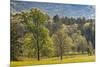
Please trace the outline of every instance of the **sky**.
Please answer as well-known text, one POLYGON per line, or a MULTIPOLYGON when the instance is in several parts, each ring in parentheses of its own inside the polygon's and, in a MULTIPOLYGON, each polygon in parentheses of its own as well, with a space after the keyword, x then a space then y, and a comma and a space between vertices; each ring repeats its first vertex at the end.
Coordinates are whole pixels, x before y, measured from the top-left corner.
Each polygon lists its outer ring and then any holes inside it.
POLYGON ((48 14, 48 15, 52 17, 53 16, 57 14, 58 15, 62 17, 64 16, 71 17, 82 17, 91 18, 95 18, 95 5, 84 5, 76 4, 78 5, 74 4, 67 4, 53 3, 39 2, 35 2, 31 1, 33 2, 23 1, 12 1, 11 4, 11 11, 15 11, 19 12, 24 10, 28 10, 32 8, 37 8, 48 14))

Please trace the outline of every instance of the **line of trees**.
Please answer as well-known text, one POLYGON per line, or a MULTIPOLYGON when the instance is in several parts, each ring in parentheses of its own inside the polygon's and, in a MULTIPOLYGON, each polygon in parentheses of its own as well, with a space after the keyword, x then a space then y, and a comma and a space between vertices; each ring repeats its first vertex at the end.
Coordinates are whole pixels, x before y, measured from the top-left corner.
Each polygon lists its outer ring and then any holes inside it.
MULTIPOLYGON (((77 18, 70 17, 72 18, 66 17, 60 17, 57 15, 56 15, 52 18, 45 13, 38 9, 33 8, 27 11, 19 12, 15 14, 11 13, 11 47, 11 59, 12 61, 21 60, 18 58, 22 57, 29 58, 37 58, 38 62, 41 58, 56 57, 60 57, 61 60, 64 58, 62 57, 68 55, 69 52, 73 52, 83 53, 81 54, 87 53, 89 55, 93 55, 95 48, 95 23, 94 25, 95 20, 93 19, 87 19, 83 17, 77 18)), ((23 58, 22 60, 24 60, 23 58)))

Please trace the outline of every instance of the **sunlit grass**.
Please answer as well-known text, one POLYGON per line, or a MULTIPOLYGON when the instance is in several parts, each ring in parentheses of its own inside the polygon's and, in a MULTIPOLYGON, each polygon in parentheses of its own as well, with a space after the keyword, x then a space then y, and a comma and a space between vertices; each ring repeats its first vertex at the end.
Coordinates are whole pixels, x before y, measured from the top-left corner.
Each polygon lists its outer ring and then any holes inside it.
POLYGON ((39 61, 35 60, 37 59, 33 60, 21 61, 11 61, 11 67, 24 66, 36 65, 49 64, 59 64, 63 63, 61 64, 66 63, 72 63, 85 62, 94 62, 95 60, 95 56, 81 55, 75 55, 73 56, 65 56, 64 55, 63 60, 59 60, 61 59, 58 57, 50 58, 46 59, 42 59, 39 61))

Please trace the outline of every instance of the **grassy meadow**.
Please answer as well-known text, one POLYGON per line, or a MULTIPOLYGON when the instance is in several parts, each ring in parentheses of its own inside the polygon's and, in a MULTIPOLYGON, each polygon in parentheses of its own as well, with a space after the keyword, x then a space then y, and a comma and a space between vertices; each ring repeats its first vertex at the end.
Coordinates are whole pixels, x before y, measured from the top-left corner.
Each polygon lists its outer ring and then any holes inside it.
POLYGON ((32 57, 30 61, 29 59, 26 61, 11 61, 11 67, 24 66, 29 66, 34 65, 32 66, 37 65, 51 64, 59 64, 70 63, 74 63, 87 62, 95 62, 95 56, 81 55, 74 55, 72 56, 65 56, 64 55, 63 60, 59 60, 59 57, 50 58, 44 59, 39 60, 41 61, 35 60, 33 60, 32 57))

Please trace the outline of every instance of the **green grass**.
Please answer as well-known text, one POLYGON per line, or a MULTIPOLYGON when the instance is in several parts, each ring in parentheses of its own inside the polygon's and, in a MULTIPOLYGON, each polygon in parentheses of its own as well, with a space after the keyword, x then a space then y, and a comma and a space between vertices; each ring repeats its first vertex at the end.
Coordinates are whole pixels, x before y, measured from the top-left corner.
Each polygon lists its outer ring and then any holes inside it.
POLYGON ((66 63, 72 63, 85 62, 94 62, 95 60, 95 56, 81 55, 76 55, 72 56, 64 56, 62 61, 61 59, 60 61, 59 57, 50 58, 46 59, 42 59, 39 61, 35 60, 37 59, 33 60, 33 59, 25 61, 11 61, 11 67, 24 66, 36 65, 49 64, 59 64, 63 63, 61 64, 66 63))

